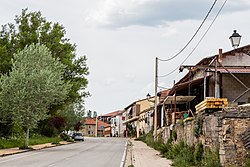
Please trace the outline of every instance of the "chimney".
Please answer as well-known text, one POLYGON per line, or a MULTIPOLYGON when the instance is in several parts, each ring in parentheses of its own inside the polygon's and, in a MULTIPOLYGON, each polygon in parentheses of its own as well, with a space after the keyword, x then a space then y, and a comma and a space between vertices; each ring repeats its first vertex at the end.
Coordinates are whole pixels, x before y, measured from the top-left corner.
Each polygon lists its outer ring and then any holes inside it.
POLYGON ((219 63, 222 63, 222 49, 219 49, 219 53, 218 60, 219 63))

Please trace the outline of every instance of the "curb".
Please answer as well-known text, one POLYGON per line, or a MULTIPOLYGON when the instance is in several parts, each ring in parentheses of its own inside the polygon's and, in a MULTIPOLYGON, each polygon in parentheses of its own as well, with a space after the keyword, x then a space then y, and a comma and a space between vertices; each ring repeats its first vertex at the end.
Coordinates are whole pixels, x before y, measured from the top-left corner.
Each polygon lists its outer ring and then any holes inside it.
POLYGON ((126 140, 125 147, 123 155, 122 160, 120 164, 120 167, 124 167, 126 159, 127 151, 127 147, 128 143, 126 140))
POLYGON ((0 157, 3 157, 16 154, 19 154, 32 151, 36 151, 48 148, 56 147, 66 145, 73 144, 76 142, 71 142, 71 143, 56 145, 47 146, 43 147, 34 149, 33 148, 29 149, 22 149, 24 150, 20 149, 18 151, 14 151, 10 153, 2 154, 0 154, 0 157))

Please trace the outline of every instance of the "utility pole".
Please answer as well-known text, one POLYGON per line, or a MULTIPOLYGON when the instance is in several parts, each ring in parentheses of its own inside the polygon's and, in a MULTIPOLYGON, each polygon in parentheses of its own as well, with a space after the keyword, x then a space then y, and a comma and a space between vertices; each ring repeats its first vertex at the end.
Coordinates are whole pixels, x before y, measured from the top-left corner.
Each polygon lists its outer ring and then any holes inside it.
POLYGON ((158 59, 156 56, 155 65, 155 93, 154 108, 154 141, 158 140, 157 139, 157 95, 158 79, 158 59))
POLYGON ((96 123, 95 136, 98 137, 98 116, 96 116, 96 123))

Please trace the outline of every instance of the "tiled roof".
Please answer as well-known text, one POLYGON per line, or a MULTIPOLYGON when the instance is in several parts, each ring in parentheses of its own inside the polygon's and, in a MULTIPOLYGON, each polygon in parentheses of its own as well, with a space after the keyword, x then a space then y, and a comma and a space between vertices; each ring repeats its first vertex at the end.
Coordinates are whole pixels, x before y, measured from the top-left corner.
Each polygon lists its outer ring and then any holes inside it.
POLYGON ((250 69, 246 68, 243 69, 242 67, 241 69, 239 68, 240 69, 234 68, 227 68, 227 70, 226 70, 222 68, 218 68, 217 70, 222 73, 228 73, 228 71, 232 73, 250 73, 250 69))
MULTIPOLYGON (((87 125, 96 125, 96 118, 85 118, 84 124, 87 125)), ((102 129, 101 128, 101 126, 107 127, 111 126, 111 125, 100 120, 98 120, 98 130, 102 129)))
POLYGON ((96 123, 96 119, 94 118, 85 118, 84 124, 87 125, 95 125, 96 123))
POLYGON ((108 113, 104 115, 101 116, 107 117, 111 117, 116 115, 120 113, 122 111, 119 110, 117 111, 113 111, 115 112, 108 113))
POLYGON ((161 91, 160 94, 160 102, 162 103, 164 100, 169 94, 171 90, 172 89, 166 89, 168 90, 161 91))
MULTIPOLYGON (((98 120, 98 130, 101 130, 101 126, 107 127, 111 126, 111 125, 104 122, 100 120, 98 120)), ((102 130, 103 130, 103 129, 102 128, 102 130)))

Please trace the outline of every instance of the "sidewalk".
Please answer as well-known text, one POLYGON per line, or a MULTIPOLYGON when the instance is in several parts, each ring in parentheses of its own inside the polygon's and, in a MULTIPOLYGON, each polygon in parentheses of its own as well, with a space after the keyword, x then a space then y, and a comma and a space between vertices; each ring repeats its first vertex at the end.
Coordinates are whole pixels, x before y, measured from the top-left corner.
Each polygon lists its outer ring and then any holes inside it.
POLYGON ((125 166, 127 167, 130 165, 134 165, 134 167, 171 167, 171 163, 172 164, 171 160, 168 160, 165 158, 160 157, 160 153, 157 151, 147 146, 144 142, 132 140, 129 140, 128 149, 127 157, 125 166))
MULTIPOLYGON (((4 156, 9 155, 20 153, 34 150, 39 150, 45 148, 53 147, 57 146, 57 145, 49 143, 44 143, 46 144, 42 144, 30 146, 33 149, 19 149, 18 147, 14 148, 2 149, 0 149, 0 157, 4 156)), ((70 144, 69 143, 69 142, 62 141, 61 143, 60 141, 60 145, 70 144)))

